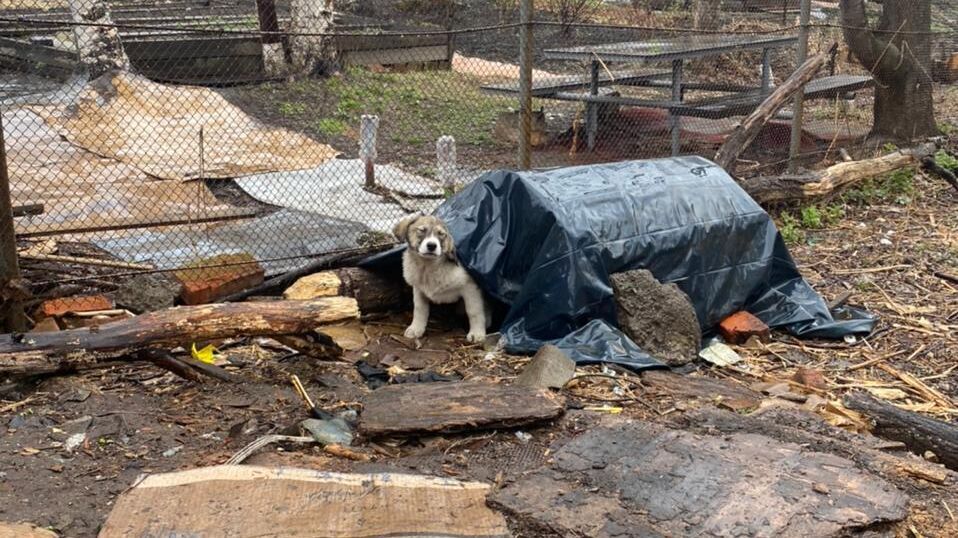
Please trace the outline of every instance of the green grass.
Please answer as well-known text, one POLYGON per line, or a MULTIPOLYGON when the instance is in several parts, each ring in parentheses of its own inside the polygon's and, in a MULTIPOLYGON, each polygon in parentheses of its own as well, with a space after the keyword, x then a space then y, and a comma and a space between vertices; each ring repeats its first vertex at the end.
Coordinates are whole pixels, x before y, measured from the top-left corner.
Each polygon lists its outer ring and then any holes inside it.
POLYGON ((954 173, 958 173, 958 160, 954 156, 943 150, 939 150, 935 155, 935 162, 940 166, 954 173))
POLYGON ((867 205, 875 203, 886 203, 891 202, 902 205, 910 203, 915 192, 914 181, 914 170, 906 168, 892 172, 881 177, 868 180, 862 183, 859 187, 849 190, 841 196, 846 203, 857 205, 867 205))
POLYGON ((473 77, 449 71, 421 71, 401 73, 380 73, 361 68, 350 68, 340 76, 264 85, 252 91, 259 100, 273 103, 273 111, 297 126, 327 139, 351 134, 354 139, 363 113, 380 116, 380 138, 401 145, 424 147, 432 146, 441 135, 452 135, 460 145, 483 146, 505 144, 494 139, 493 130, 498 113, 509 109, 511 100, 483 95, 479 90, 481 82, 473 77))
POLYGON ((792 245, 804 242, 805 238, 805 234, 800 226, 800 222, 787 211, 783 211, 780 216, 782 223, 778 230, 786 243, 792 245))

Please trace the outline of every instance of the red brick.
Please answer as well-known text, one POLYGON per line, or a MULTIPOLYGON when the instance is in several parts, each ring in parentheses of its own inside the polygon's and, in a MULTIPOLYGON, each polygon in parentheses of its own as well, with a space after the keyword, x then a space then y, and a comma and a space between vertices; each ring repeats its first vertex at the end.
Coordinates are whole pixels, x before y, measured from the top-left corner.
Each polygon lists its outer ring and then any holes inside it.
POLYGON ((740 311, 724 319, 719 326, 719 332, 727 343, 738 345, 747 341, 750 337, 755 336, 766 343, 770 338, 770 332, 769 327, 753 315, 744 311, 740 311))
POLYGON ((194 263, 188 268, 175 272, 175 277, 184 285, 180 296, 183 304, 192 305, 215 302, 232 294, 263 283, 265 275, 263 269, 252 256, 245 254, 230 254, 217 256, 194 263))
POLYGON ((37 315, 38 318, 56 317, 61 316, 69 312, 87 312, 113 309, 114 305, 113 301, 104 295, 95 295, 91 296, 78 296, 47 300, 40 305, 37 315))

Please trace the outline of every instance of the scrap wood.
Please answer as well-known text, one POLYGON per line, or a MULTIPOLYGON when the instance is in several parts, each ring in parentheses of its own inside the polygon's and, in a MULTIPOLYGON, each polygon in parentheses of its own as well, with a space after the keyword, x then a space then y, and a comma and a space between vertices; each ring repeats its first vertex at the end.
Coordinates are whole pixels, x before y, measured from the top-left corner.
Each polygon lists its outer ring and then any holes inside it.
POLYGON ((949 423, 904 410, 896 406, 880 401, 865 393, 856 392, 845 395, 844 402, 848 407, 865 415, 874 423, 873 433, 878 436, 905 443, 912 452, 921 455, 930 450, 938 456, 942 464, 953 470, 958 470, 958 427, 949 423))
POLYGON ((128 352, 133 349, 165 345, 176 346, 185 341, 209 341, 238 336, 267 336, 306 333, 320 325, 359 317, 354 299, 334 297, 307 301, 281 301, 265 303, 233 303, 171 308, 93 327, 65 330, 61 332, 0 335, 0 375, 40 375, 102 367, 102 362, 139 360, 128 352))
POLYGON ((297 444, 312 444, 316 443, 315 439, 310 436, 265 435, 255 440, 237 452, 229 459, 224 463, 227 465, 238 465, 247 459, 254 453, 260 449, 271 444, 283 442, 297 444))
POLYGON ((477 382, 436 382, 414 384, 388 385, 373 391, 364 398, 359 430, 368 436, 397 435, 430 432, 449 432, 519 426, 556 418, 566 410, 562 398, 545 389, 532 389, 528 387, 477 382))
POLYGON ((222 465, 147 476, 118 498, 100 533, 99 538, 139 536, 320 536, 328 537, 373 536, 441 536, 449 538, 504 538, 511 535, 503 517, 490 509, 484 501, 491 488, 487 484, 419 475, 392 473, 349 474, 285 467, 275 468, 240 465, 222 465))
POLYGON ((910 387, 927 400, 931 401, 945 408, 955 408, 954 404, 949 398, 910 374, 899 371, 889 365, 879 363, 878 367, 887 373, 896 377, 910 387))
POLYGON ((305 333, 321 325, 359 317, 355 299, 333 297, 307 301, 291 301, 233 304, 216 304, 176 307, 157 311, 91 328, 74 329, 53 333, 39 333, 27 335, 0 335, 0 354, 42 351, 61 352, 81 350, 98 351, 161 344, 176 344, 186 341, 208 341, 239 336, 264 336, 305 333))
POLYGON ((125 269, 148 271, 154 270, 154 266, 135 263, 84 257, 69 256, 35 253, 23 253, 18 257, 28 260, 55 262, 71 264, 76 264, 125 269))

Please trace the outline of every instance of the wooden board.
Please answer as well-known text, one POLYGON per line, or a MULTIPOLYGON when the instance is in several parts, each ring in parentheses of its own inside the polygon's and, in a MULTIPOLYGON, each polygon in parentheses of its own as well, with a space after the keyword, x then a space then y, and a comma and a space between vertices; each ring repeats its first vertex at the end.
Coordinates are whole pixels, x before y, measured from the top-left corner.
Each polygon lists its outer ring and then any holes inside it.
POLYGON ((431 432, 447 432, 486 428, 513 427, 559 417, 564 411, 564 404, 560 397, 545 389, 533 389, 526 387, 475 382, 451 383, 438 382, 387 386, 374 391, 366 396, 360 422, 360 431, 369 436, 431 432))
POLYGON ((293 468, 272 468, 236 465, 210 467, 150 476, 119 497, 98 538, 141 536, 227 536, 234 538, 273 536, 346 537, 399 536, 489 537, 510 536, 504 519, 485 506, 485 498, 490 486, 481 483, 415 475, 389 474, 345 474, 293 468))

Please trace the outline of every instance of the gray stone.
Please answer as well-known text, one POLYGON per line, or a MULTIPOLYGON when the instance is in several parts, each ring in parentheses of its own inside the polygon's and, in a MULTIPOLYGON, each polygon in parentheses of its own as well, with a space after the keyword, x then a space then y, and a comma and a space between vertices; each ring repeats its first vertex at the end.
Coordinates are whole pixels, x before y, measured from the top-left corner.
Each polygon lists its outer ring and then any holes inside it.
POLYGON ((557 347, 548 344, 540 348, 532 360, 523 370, 516 380, 516 384, 526 386, 538 388, 552 388, 561 389, 575 374, 576 363, 557 347))
POLYGON ((647 353, 671 366, 681 366, 694 360, 700 350, 701 340, 701 331, 695 310, 687 295, 673 284, 662 285, 648 270, 635 270, 611 275, 611 281, 616 300, 619 328, 647 353))
POLYGON ((301 428, 322 445, 337 445, 348 446, 352 444, 353 436, 351 428, 347 422, 341 418, 334 418, 330 420, 307 419, 300 423, 301 428))
POLYGON ((642 421, 624 421, 588 431, 557 450, 552 465, 521 477, 490 496, 490 504, 509 513, 529 535, 628 537, 680 536, 829 537, 848 536, 884 523, 903 520, 908 514, 908 497, 889 483, 856 467, 852 461, 830 454, 811 452, 797 444, 785 443, 756 434, 698 435, 642 421))
POLYGON ((175 299, 179 296, 182 285, 169 274, 161 273, 137 275, 121 284, 115 294, 115 301, 117 305, 138 314, 160 310, 174 306, 175 299))

